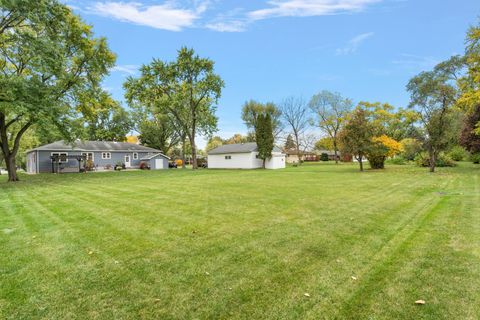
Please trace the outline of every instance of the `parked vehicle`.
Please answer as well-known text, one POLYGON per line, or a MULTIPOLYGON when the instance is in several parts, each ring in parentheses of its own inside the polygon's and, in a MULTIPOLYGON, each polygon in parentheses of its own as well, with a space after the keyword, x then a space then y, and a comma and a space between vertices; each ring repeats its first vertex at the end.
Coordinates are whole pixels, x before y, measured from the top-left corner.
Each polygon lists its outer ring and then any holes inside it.
POLYGON ((177 168, 177 164, 174 160, 173 162, 169 162, 169 168, 177 168))

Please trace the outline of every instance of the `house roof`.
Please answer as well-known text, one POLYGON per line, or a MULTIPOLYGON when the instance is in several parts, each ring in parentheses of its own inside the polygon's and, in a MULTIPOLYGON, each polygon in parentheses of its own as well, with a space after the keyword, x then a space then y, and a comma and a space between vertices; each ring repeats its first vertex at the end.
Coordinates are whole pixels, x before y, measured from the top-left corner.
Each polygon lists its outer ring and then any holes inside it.
POLYGON ((170 157, 167 156, 161 153, 157 153, 155 154, 149 154, 146 156, 141 158, 140 160, 150 160, 158 156, 161 156, 169 160, 170 160, 170 157))
POLYGON ((123 142, 103 141, 82 141, 78 140, 74 142, 70 143, 69 144, 62 140, 35 148, 29 151, 39 150, 40 151, 44 150, 45 151, 126 151, 151 152, 160 153, 160 150, 155 149, 148 147, 136 144, 123 142))
MULTIPOLYGON (((229 144, 223 145, 213 149, 208 152, 209 155, 220 154, 241 153, 248 153, 257 151, 257 145, 254 141, 249 143, 233 144, 229 144)), ((278 147, 274 146, 273 152, 283 152, 278 147)))

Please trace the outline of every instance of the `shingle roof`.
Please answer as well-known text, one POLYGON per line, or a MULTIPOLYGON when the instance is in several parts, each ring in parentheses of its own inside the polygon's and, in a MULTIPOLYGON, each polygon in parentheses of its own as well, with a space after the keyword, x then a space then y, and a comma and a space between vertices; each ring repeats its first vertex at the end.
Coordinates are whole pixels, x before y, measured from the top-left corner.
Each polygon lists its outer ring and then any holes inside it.
MULTIPOLYGON (((240 153, 246 153, 253 152, 257 151, 257 144, 254 142, 249 142, 251 143, 231 144, 223 145, 213 149, 208 152, 208 154, 214 155, 215 154, 219 154, 240 153)), ((275 146, 273 150, 275 152, 282 152, 279 148, 275 146)))
POLYGON ((148 155, 141 158, 140 160, 150 160, 158 156, 161 156, 169 160, 170 160, 170 157, 167 156, 161 153, 157 153, 155 154, 148 154, 148 155))
POLYGON ((152 152, 159 153, 162 151, 148 147, 146 147, 141 145, 123 142, 101 141, 76 141, 72 143, 67 143, 62 140, 45 145, 41 146, 29 151, 37 150, 42 151, 40 150, 66 151, 70 150, 85 151, 135 151, 152 152))

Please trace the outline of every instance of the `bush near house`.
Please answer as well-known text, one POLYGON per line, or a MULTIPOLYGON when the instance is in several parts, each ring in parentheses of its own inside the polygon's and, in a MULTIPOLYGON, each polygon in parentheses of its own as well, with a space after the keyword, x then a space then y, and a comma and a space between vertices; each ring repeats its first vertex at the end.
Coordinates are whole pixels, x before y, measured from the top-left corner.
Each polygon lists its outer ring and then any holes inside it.
POLYGON ((320 161, 329 161, 329 157, 327 153, 322 153, 320 157, 320 161))

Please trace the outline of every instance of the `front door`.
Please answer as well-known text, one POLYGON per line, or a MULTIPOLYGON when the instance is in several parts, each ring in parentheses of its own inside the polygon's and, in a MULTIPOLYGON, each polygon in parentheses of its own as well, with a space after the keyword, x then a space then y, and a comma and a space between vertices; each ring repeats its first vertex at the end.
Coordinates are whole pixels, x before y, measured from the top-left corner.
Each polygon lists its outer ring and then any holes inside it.
POLYGON ((130 168, 131 166, 131 160, 130 155, 125 155, 125 166, 126 168, 130 168))

